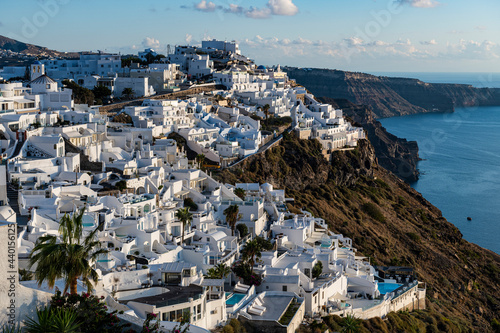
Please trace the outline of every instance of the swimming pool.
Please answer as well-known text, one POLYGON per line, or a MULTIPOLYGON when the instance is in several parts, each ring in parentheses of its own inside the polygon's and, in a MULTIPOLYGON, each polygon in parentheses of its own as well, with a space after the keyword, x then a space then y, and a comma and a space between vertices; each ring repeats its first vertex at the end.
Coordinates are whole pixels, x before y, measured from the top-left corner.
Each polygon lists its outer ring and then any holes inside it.
POLYGON ((378 283, 378 289, 380 293, 381 294, 385 294, 389 293, 402 286, 402 284, 394 283, 378 283))
POLYGON ((83 227, 93 227, 94 225, 94 223, 86 222, 88 223, 82 223, 83 227))
POLYGON ((226 305, 228 306, 232 306, 238 303, 247 295, 243 294, 240 294, 236 293, 234 294, 226 300, 226 305))

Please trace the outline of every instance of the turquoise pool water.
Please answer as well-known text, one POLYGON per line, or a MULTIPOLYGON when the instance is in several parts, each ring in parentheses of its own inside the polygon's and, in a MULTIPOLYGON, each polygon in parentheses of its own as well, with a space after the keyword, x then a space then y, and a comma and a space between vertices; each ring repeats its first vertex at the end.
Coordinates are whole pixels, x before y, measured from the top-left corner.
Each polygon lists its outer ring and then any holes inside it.
POLYGON ((231 296, 231 297, 226 300, 226 305, 228 306, 232 306, 238 303, 247 295, 243 294, 240 294, 236 293, 231 296))
POLYGON ((389 293, 402 286, 402 284, 394 283, 378 283, 378 289, 380 293, 381 294, 385 294, 389 293))
POLYGON ((100 259, 102 260, 97 260, 97 262, 109 262, 113 260, 111 259, 100 259))
POLYGON ((93 227, 94 225, 94 223, 82 223, 83 227, 93 227))

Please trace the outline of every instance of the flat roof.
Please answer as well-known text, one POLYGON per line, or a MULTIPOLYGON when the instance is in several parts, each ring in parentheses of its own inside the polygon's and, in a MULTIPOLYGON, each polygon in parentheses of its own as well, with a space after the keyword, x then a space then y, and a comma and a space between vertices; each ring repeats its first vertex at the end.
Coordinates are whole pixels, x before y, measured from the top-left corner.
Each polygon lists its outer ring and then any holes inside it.
POLYGON ((126 304, 131 301, 146 304, 153 305, 159 307, 167 306, 181 303, 188 302, 190 298, 197 299, 203 292, 203 288, 195 285, 191 285, 187 287, 173 286, 168 286, 168 292, 156 295, 151 296, 141 297, 133 299, 122 302, 126 304))
POLYGON ((295 296, 283 295, 266 295, 262 300, 262 306, 266 308, 266 311, 260 316, 256 315, 248 314, 251 318, 251 320, 258 320, 279 321, 279 320, 286 310, 294 297, 295 296))

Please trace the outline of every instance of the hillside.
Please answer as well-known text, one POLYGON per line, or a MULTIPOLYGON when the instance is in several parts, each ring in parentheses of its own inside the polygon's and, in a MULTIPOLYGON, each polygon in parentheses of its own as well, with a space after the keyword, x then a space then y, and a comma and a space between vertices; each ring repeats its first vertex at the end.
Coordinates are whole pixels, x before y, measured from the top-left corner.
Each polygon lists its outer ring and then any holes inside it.
POLYGON ((370 141, 373 146, 380 165, 386 169, 392 172, 402 179, 410 183, 418 180, 419 173, 417 169, 417 163, 419 159, 418 152, 418 144, 414 141, 408 141, 403 138, 399 138, 393 135, 386 130, 379 121, 375 120, 369 107, 360 105, 356 105, 344 99, 335 99, 324 97, 318 100, 332 105, 343 110, 345 115, 364 128, 370 141))
POLYGON ((61 52, 49 49, 45 47, 35 45, 18 41, 4 36, 0 35, 0 50, 6 50, 26 55, 44 57, 73 57, 77 55, 77 53, 73 53, 61 52))
POLYGON ((470 85, 456 84, 436 84, 426 83, 416 79, 385 77, 381 77, 363 73, 324 69, 306 69, 290 67, 286 67, 287 74, 298 83, 305 86, 315 95, 338 99, 346 99, 356 104, 368 105, 372 109, 375 118, 380 118, 405 115, 428 112, 453 112, 455 107, 466 106, 500 105, 500 88, 476 88, 470 85))
POLYGON ((379 166, 372 145, 366 140, 360 141, 357 150, 334 153, 332 164, 322 156, 320 143, 312 140, 300 140, 290 135, 285 135, 285 139, 276 147, 263 154, 254 155, 233 169, 224 170, 214 176, 220 180, 228 183, 245 182, 269 182, 277 188, 285 188, 287 196, 295 199, 293 210, 304 207, 315 215, 325 219, 333 231, 349 236, 360 254, 370 257, 372 263, 382 265, 405 265, 415 267, 419 279, 427 283, 427 310, 409 314, 405 313, 393 314, 390 322, 365 321, 363 332, 434 332, 445 331, 449 332, 492 331, 491 324, 494 319, 500 319, 500 256, 464 240, 459 230, 444 218, 439 210, 408 185, 392 174, 379 166))

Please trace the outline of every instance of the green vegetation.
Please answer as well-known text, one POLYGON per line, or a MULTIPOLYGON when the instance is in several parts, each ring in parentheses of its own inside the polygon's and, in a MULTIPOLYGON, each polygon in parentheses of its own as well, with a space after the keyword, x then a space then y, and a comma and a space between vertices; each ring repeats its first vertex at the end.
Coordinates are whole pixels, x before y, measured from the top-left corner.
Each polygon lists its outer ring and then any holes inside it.
POLYGON ((83 104, 94 105, 94 101, 95 97, 92 91, 89 89, 82 87, 73 81, 67 80, 63 80, 63 84, 65 88, 67 88, 71 89, 75 104, 83 104))
POLYGON ((108 87, 102 86, 96 86, 92 89, 92 93, 93 93, 95 97, 96 103, 100 105, 109 98, 112 92, 111 91, 108 87))
MULTIPOLYGON (((377 165, 374 152, 369 142, 361 140, 354 151, 333 152, 331 164, 321 155, 322 145, 316 140, 301 140, 285 133, 281 143, 262 154, 254 155, 243 163, 215 174, 218 180, 229 183, 271 183, 277 188, 286 188, 287 196, 295 200, 287 205, 290 211, 309 210, 314 216, 323 218, 332 231, 353 239, 353 244, 361 255, 376 259, 378 265, 410 266, 414 268, 419 280, 427 283, 426 305, 428 310, 391 314, 385 321, 373 319, 361 322, 360 332, 416 332, 415 326, 422 332, 446 331, 451 332, 492 332, 493 317, 498 320, 498 306, 500 302, 500 290, 487 287, 500 283, 500 260, 498 256, 465 241, 458 229, 445 220, 440 211, 407 185, 377 165)), ((309 325, 301 328, 301 332, 312 332, 311 327, 322 332, 320 326, 309 325)), ((249 266, 237 265, 241 271, 239 275, 250 274, 249 266)), ((338 332, 342 329, 340 322, 334 327, 330 331, 338 332)))
POLYGON ((121 180, 119 181, 115 184, 115 186, 116 188, 121 191, 125 190, 127 188, 127 184, 126 180, 121 180))
POLYGON ((323 265, 321 261, 319 261, 313 266, 312 273, 313 278, 317 278, 322 274, 323 270, 323 265))
POLYGON ((244 246, 241 252, 241 256, 242 260, 238 262, 234 265, 232 269, 235 275, 243 279, 245 284, 254 285, 258 286, 261 282, 261 276, 253 273, 253 267, 255 263, 262 255, 262 251, 266 251, 274 248, 271 242, 260 237, 257 237, 252 240, 247 242, 244 246))
POLYGON ((406 234, 408 235, 408 237, 415 242, 420 242, 421 239, 419 235, 415 233, 411 232, 406 234))
POLYGON ((198 164, 199 168, 203 171, 205 171, 205 166, 204 166, 206 158, 204 154, 198 154, 196 157, 196 161, 198 164))
POLYGON ((130 324, 121 324, 119 318, 117 317, 118 311, 108 312, 102 297, 98 299, 96 296, 87 294, 67 294, 63 295, 58 290, 51 300, 49 306, 36 310, 36 318, 27 318, 25 321, 25 331, 29 333, 47 332, 51 333, 68 332, 83 332, 85 333, 98 332, 116 333, 124 331, 125 328, 130 326, 130 324))
POLYGON ((60 242, 57 236, 51 235, 46 235, 39 238, 30 256, 28 269, 32 267, 36 264, 35 279, 40 285, 46 280, 50 288, 53 288, 57 279, 65 278, 65 285, 64 294, 69 288, 72 295, 77 294, 77 279, 80 278, 86 285, 90 293, 93 288, 92 282, 97 283, 98 279, 98 275, 89 262, 96 261, 98 257, 109 252, 102 248, 97 236, 98 229, 97 228, 85 237, 83 237, 83 229, 82 220, 85 209, 85 206, 78 213, 74 213, 71 218, 67 213, 61 218, 59 230, 61 237, 60 242))
POLYGON ((175 213, 175 217, 182 223, 182 232, 181 245, 184 244, 184 240, 185 230, 187 225, 191 225, 192 217, 193 217, 191 211, 190 213, 189 207, 183 207, 185 208, 181 208, 175 213))
POLYGON ((122 96, 123 96, 129 99, 133 98, 134 94, 134 92, 132 88, 124 88, 122 92, 122 96))
POLYGON ((246 195, 246 191, 244 189, 240 188, 236 188, 234 191, 235 196, 236 195, 243 200, 245 200, 246 195))
POLYGON ((190 211, 197 211, 198 209, 198 205, 194 202, 192 198, 188 197, 186 198, 185 198, 183 202, 184 202, 184 207, 188 207, 190 211))
POLYGON ((237 231, 238 230, 240 238, 242 238, 249 234, 248 228, 245 224, 241 223, 236 226, 237 231))
POLYGON ((224 326, 222 332, 225 333, 245 333, 247 332, 245 328, 238 320, 233 318, 233 319, 230 320, 229 323, 224 326))
POLYGON ((361 206, 362 210, 373 219, 383 223, 384 221, 385 223, 385 217, 376 204, 375 204, 371 202, 367 202, 361 206))
POLYGON ((242 214, 239 213, 239 206, 235 204, 231 205, 227 208, 223 212, 226 218, 226 221, 232 232, 232 236, 234 236, 234 232, 237 222, 242 219, 242 214))
POLYGON ((207 278, 212 279, 224 279, 231 273, 231 269, 223 263, 221 263, 210 269, 207 272, 207 278))
POLYGON ((300 304, 296 301, 295 297, 287 308, 285 312, 281 317, 279 320, 279 323, 286 326, 288 325, 295 315, 300 306, 300 304))
POLYGON ((25 269, 19 269, 20 281, 28 281, 33 279, 33 273, 25 269))

